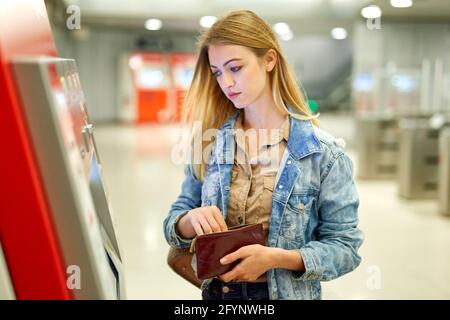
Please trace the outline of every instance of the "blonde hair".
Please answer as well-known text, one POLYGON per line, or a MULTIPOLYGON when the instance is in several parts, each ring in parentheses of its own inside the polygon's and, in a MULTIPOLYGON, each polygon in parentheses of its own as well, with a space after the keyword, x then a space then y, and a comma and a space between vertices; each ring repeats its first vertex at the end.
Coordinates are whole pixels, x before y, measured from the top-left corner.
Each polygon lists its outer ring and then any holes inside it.
MULTIPOLYGON (((210 45, 214 44, 227 45, 239 45, 247 47, 255 53, 257 57, 263 57, 269 49, 274 49, 277 54, 277 61, 275 66, 269 74, 271 83, 272 92, 276 108, 283 114, 289 114, 293 117, 304 120, 311 120, 314 125, 318 125, 317 116, 313 116, 298 85, 296 77, 283 54, 280 46, 270 26, 262 19, 253 12, 248 10, 238 10, 229 13, 215 22, 213 26, 201 34, 198 40, 199 50, 192 81, 184 99, 182 122, 189 124, 192 132, 195 121, 201 121, 201 132, 210 129, 218 129, 236 110, 233 104, 223 93, 209 66, 208 50, 210 45), (296 113, 290 113, 285 103, 291 107, 296 113)), ((204 179, 206 159, 202 159, 198 177, 204 179)), ((202 152, 208 143, 202 141, 202 152)))

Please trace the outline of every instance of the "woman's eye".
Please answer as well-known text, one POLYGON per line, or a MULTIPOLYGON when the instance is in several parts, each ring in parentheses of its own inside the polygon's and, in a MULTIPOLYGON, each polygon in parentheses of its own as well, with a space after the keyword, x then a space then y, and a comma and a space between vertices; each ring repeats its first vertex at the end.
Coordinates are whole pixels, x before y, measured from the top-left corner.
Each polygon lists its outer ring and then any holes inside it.
POLYGON ((237 72, 243 67, 239 66, 237 67, 232 67, 229 69, 233 72, 237 72))
POLYGON ((216 77, 220 76, 220 71, 215 71, 217 72, 213 72, 213 76, 216 77))

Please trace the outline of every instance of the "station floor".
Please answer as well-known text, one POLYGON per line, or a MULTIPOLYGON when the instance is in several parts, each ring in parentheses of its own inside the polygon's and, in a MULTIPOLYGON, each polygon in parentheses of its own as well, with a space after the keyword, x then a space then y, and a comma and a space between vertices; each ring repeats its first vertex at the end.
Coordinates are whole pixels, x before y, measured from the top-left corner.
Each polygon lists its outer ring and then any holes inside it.
MULTIPOLYGON (((162 223, 172 203, 178 195, 183 178, 182 165, 175 165, 172 160, 176 125, 98 125, 95 134, 106 185, 111 203, 124 258, 125 278, 128 299, 201 299, 200 290, 178 276, 166 264, 168 248, 163 235, 162 223)), ((354 271, 336 280, 322 283, 324 299, 450 299, 450 217, 439 215, 437 200, 406 200, 397 196, 397 180, 356 180, 360 201, 359 214, 360 222, 359 226, 365 234, 365 241, 360 250, 363 259, 361 265, 354 271)), ((355 175, 358 168, 358 159, 352 141, 355 134, 350 116, 322 116, 322 127, 337 137, 343 137, 348 140, 347 152, 355 163, 355 175)))

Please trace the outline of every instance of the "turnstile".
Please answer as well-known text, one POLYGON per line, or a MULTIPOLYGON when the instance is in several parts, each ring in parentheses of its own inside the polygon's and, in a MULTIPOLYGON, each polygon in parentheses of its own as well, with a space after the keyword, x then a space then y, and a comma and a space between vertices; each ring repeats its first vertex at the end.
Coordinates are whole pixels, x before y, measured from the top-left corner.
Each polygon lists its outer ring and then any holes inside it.
POLYGON ((450 126, 446 126, 441 129, 439 136, 439 178, 438 182, 439 204, 439 212, 445 215, 450 215, 450 126))
POLYGON ((363 179, 384 178, 395 178, 397 171, 398 141, 398 134, 397 121, 392 118, 378 118, 369 117, 357 119, 356 131, 357 135, 358 165, 358 177, 363 179))
POLYGON ((26 121, 38 162, 40 175, 47 194, 51 213, 63 257, 64 269, 67 273, 67 285, 76 299, 125 299, 123 266, 113 218, 102 177, 100 163, 94 140, 92 123, 90 124, 76 65, 74 60, 49 57, 22 57, 14 60, 13 67, 26 121))
POLYGON ((399 120, 400 134, 400 143, 398 163, 399 170, 398 171, 399 195, 409 199, 419 199, 436 198, 438 189, 438 141, 439 129, 433 128, 430 124, 429 117, 413 117, 409 118, 403 118, 399 120))

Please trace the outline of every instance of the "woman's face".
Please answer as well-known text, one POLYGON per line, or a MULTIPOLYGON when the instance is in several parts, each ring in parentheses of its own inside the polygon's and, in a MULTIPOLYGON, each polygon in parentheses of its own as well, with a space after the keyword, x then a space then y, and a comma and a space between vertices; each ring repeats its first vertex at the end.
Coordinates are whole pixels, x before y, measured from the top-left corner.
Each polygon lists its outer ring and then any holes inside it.
POLYGON ((270 88, 268 72, 273 68, 271 62, 259 58, 247 47, 236 45, 209 45, 208 55, 211 71, 225 95, 231 100, 236 108, 243 108, 256 102, 268 93, 270 96, 270 88))

